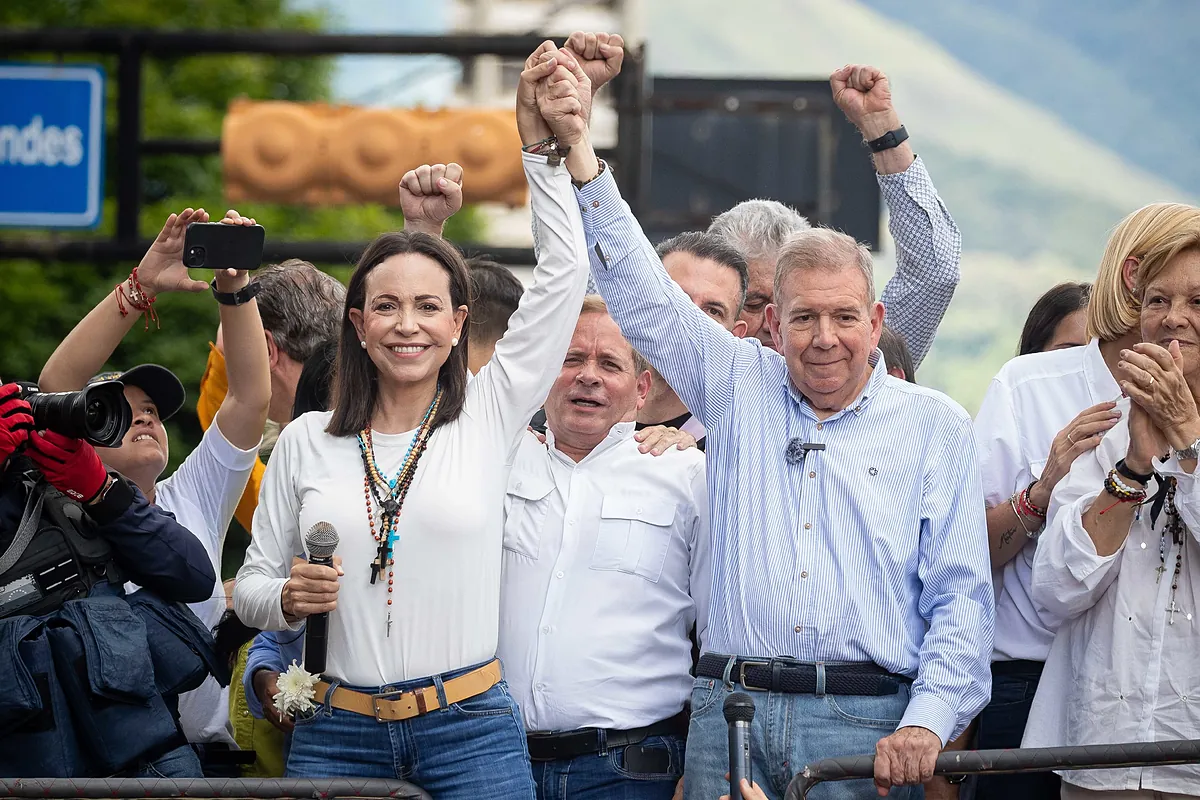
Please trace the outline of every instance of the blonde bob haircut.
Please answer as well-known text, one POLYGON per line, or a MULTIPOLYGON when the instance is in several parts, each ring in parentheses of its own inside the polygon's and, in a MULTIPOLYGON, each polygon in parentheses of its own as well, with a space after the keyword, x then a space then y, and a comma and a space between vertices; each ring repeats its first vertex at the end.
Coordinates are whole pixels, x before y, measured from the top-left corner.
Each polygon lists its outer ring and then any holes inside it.
POLYGON ((1145 255, 1140 265, 1136 289, 1139 305, 1144 298, 1146 287, 1158 279, 1176 257, 1187 251, 1200 251, 1200 212, 1198 212, 1195 220, 1178 228, 1145 255))
POLYGON ((1145 260, 1150 253, 1173 248, 1172 243, 1200 229, 1200 209, 1189 205, 1176 203, 1155 203, 1143 207, 1129 215, 1118 224, 1108 239, 1087 309, 1087 336, 1104 342, 1116 340, 1139 327, 1141 287, 1146 283, 1145 260), (1134 291, 1129 291, 1124 279, 1124 265, 1129 258, 1137 259, 1139 265, 1134 275, 1134 291))

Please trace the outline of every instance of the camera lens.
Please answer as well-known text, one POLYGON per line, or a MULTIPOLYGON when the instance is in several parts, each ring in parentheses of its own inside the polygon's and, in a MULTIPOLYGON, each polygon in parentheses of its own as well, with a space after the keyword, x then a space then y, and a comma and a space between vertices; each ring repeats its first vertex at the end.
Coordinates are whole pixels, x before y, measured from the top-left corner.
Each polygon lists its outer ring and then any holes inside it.
POLYGON ((206 256, 206 249, 201 246, 194 246, 189 248, 186 254, 185 262, 188 267, 201 267, 205 264, 206 256))
POLYGON ((34 391, 27 394, 27 399, 30 404, 35 427, 40 430, 50 430, 68 437, 83 439, 95 446, 114 447, 119 445, 132 423, 132 412, 124 396, 123 385, 120 381, 103 381, 77 392, 43 393, 34 391))

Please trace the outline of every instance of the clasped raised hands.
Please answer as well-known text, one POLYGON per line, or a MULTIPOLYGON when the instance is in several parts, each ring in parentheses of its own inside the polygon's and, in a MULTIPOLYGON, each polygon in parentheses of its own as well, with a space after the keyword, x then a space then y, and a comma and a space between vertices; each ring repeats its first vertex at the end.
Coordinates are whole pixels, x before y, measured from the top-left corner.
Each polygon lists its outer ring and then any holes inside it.
POLYGON ((563 146, 576 146, 587 136, 588 119, 585 113, 585 98, 589 110, 593 85, 577 58, 567 50, 559 50, 552 41, 546 41, 528 58, 518 86, 517 99, 517 122, 522 144, 531 145, 553 135, 563 146))

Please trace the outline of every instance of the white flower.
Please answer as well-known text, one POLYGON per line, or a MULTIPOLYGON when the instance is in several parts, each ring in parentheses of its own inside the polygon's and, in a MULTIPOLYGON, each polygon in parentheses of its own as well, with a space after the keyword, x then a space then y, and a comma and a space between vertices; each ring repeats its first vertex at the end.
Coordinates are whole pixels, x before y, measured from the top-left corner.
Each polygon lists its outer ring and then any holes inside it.
POLYGON ((314 709, 315 685, 320 678, 309 673, 293 661, 291 665, 278 679, 277 684, 279 690, 274 699, 274 705, 281 715, 286 717, 298 712, 306 712, 314 709))

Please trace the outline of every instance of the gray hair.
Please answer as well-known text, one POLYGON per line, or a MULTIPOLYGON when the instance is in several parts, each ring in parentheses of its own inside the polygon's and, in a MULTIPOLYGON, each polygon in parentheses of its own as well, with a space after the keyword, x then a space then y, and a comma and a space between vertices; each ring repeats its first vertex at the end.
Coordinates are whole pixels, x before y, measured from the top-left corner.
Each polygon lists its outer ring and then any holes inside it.
POLYGON ((262 286, 257 301, 264 329, 272 335, 277 346, 293 360, 303 363, 318 350, 323 342, 338 337, 346 292, 345 287, 336 279, 303 260, 290 259, 279 264, 267 266, 254 274, 254 282, 262 286))
POLYGON ((784 243, 779 252, 774 284, 774 293, 777 303, 781 296, 781 288, 789 275, 796 270, 821 270, 833 272, 845 269, 857 269, 865 279, 869 302, 875 302, 875 292, 872 257, 868 248, 846 234, 829 228, 811 228, 794 235, 784 243))
POLYGON ((730 209, 715 217, 710 224, 709 232, 720 236, 740 251, 749 260, 765 260, 774 262, 780 249, 792 235, 811 228, 809 221, 794 209, 777 201, 762 199, 753 199, 739 203, 730 209))

